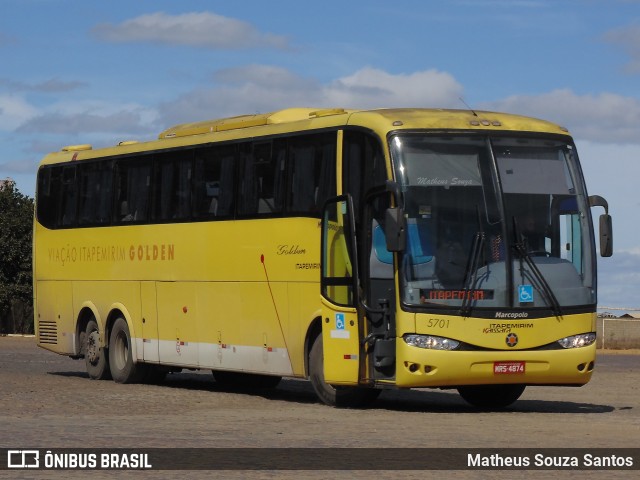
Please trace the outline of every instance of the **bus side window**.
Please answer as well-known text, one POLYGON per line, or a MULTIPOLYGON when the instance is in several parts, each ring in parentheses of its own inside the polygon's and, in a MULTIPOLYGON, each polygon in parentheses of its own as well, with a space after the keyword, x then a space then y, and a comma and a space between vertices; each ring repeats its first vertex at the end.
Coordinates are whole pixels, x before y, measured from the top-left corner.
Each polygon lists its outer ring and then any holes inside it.
POLYGON ((193 166, 192 162, 193 149, 156 155, 156 174, 154 184, 154 219, 162 221, 183 220, 191 217, 191 208, 192 174, 193 166))
POLYGON ((292 181, 290 205, 294 211, 303 212, 308 212, 313 211, 315 203, 315 187, 316 181, 314 177, 314 167, 316 151, 314 144, 302 144, 298 143, 293 145, 291 149, 291 158, 292 170, 291 175, 292 181))
POLYGON ((258 187, 255 168, 255 161, 250 143, 240 144, 240 151, 239 155, 240 165, 240 176, 238 204, 238 215, 255 215, 258 211, 258 187))
POLYGON ((56 216, 57 207, 59 199, 59 192, 60 182, 57 174, 60 168, 44 166, 39 169, 37 181, 37 208, 36 215, 39 223, 48 228, 52 229, 57 227, 56 216))
POLYGON ((290 162, 288 212, 319 217, 325 201, 329 198, 336 195, 335 172, 336 158, 336 132, 318 135, 308 135, 294 138, 290 140, 289 157, 290 162))
POLYGON ((315 208, 319 214, 326 200, 336 195, 336 141, 335 134, 330 134, 323 137, 323 142, 321 148, 321 154, 316 191, 315 208))
POLYGON ((124 160, 119 162, 116 167, 116 205, 117 223, 130 222, 143 222, 148 221, 149 199, 151 176, 151 163, 150 159, 140 158, 136 158, 135 161, 128 161, 124 160))
POLYGON ((258 203, 258 215, 282 213, 282 190, 283 183, 282 178, 285 172, 284 165, 286 151, 282 147, 276 151, 274 142, 267 142, 254 144, 253 152, 254 156, 254 167, 255 171, 258 203))
POLYGON ((343 193, 350 193, 354 200, 354 207, 357 217, 360 213, 360 200, 374 186, 384 185, 387 175, 384 157, 379 142, 372 136, 356 131, 345 131, 343 149, 343 193))
POLYGON ((217 207, 216 216, 229 216, 233 214, 233 210, 235 191, 235 177, 234 172, 236 160, 235 153, 231 153, 220 158, 220 189, 216 209, 217 207))
POLYGON ((258 215, 272 215, 281 213, 283 208, 282 196, 283 180, 285 172, 285 149, 277 142, 266 141, 268 142, 250 143, 240 145, 240 196, 238 200, 239 206, 238 211, 239 215, 253 216, 258 215))
POLYGON ((195 214, 197 218, 228 217, 233 213, 234 185, 234 173, 236 153, 236 147, 232 146, 208 147, 196 150, 195 167, 195 214))
POLYGON ((110 223, 111 215, 112 175, 112 163, 109 161, 105 162, 83 164, 78 166, 80 182, 79 211, 79 225, 104 225, 110 223))
POLYGON ((77 217, 77 206, 78 200, 77 195, 76 166, 64 166, 62 169, 62 181, 60 195, 60 205, 59 212, 61 216, 58 222, 58 226, 69 227, 75 225, 77 217))

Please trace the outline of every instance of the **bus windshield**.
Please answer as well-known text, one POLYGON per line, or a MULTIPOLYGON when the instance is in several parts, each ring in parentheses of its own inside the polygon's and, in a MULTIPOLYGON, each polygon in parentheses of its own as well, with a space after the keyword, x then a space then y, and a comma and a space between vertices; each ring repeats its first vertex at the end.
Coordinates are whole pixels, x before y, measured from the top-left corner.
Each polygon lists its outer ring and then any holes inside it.
POLYGON ((402 189, 407 227, 407 246, 399 261, 403 304, 414 307, 452 307, 465 309, 539 308, 560 314, 568 308, 595 304, 594 252, 587 198, 573 145, 556 139, 407 134, 392 137, 391 146, 396 178, 402 189))

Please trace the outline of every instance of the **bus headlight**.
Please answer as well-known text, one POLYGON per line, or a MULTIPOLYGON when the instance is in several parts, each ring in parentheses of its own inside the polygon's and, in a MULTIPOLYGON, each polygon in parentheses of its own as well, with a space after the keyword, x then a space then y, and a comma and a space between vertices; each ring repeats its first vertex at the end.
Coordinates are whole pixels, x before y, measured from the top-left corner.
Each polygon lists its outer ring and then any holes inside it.
POLYGON ((558 343, 565 349, 585 347, 590 345, 594 343, 596 339, 596 334, 592 332, 591 333, 581 334, 568 337, 558 340, 558 343))
POLYGON ((426 349, 443 350, 454 350, 459 346, 460 342, 450 339, 442 337, 427 335, 407 334, 402 337, 408 345, 426 349))

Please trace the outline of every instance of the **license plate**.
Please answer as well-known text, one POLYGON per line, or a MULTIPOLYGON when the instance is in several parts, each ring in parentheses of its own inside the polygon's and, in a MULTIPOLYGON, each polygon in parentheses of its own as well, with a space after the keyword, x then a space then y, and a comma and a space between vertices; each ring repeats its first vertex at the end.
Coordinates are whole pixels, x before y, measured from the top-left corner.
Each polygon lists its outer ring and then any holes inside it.
POLYGON ((493 370, 495 375, 504 374, 525 374, 525 361, 508 361, 506 362, 494 362, 493 370))

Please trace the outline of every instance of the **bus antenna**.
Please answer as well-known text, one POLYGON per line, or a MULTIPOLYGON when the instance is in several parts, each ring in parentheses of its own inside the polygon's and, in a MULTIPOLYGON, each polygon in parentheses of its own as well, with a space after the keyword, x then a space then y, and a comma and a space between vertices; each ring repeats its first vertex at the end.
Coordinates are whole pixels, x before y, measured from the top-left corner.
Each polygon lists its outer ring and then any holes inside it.
POLYGON ((467 108, 473 115, 477 117, 478 116, 476 112, 466 103, 462 96, 460 96, 459 99, 467 108))

